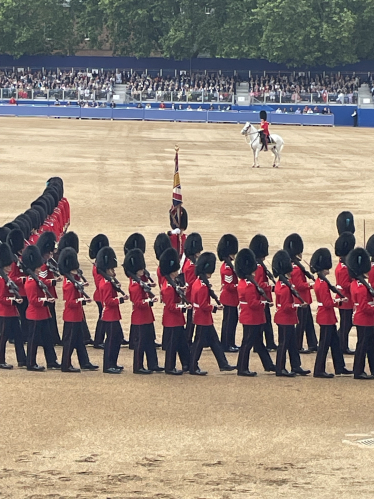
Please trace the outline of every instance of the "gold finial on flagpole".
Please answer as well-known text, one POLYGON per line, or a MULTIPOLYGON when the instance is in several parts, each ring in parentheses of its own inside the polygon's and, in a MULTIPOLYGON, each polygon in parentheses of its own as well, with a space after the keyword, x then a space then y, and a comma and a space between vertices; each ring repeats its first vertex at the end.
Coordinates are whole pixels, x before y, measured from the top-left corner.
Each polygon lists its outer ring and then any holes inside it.
POLYGON ((178 152, 179 152, 179 147, 176 143, 175 147, 175 151, 178 152))

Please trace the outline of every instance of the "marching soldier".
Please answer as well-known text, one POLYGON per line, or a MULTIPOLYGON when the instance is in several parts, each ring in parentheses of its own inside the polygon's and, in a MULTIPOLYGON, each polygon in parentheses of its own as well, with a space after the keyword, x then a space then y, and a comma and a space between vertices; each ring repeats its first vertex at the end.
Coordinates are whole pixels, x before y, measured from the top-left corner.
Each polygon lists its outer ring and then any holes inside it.
POLYGON ((165 357, 165 373, 172 375, 180 375, 189 370, 189 348, 184 330, 185 320, 183 310, 192 308, 191 304, 187 304, 184 293, 178 286, 175 280, 178 275, 180 267, 178 254, 176 250, 170 247, 164 251, 160 257, 160 271, 164 279, 161 290, 161 295, 164 306, 162 322, 164 327, 164 336, 168 339, 165 348, 166 352, 165 357), (178 353, 182 366, 182 370, 176 369, 176 356, 178 353), (184 297, 184 301, 181 300, 181 296, 184 297))
POLYGON ((340 324, 338 334, 340 341, 340 346, 343 354, 354 355, 355 352, 349 348, 349 333, 352 327, 353 303, 351 296, 351 284, 352 280, 345 262, 348 254, 355 247, 355 236, 350 232, 342 232, 335 243, 335 255, 339 257, 339 262, 335 270, 335 275, 337 288, 347 299, 347 301, 342 302, 339 308, 340 324))
POLYGON ((307 282, 307 278, 314 279, 309 272, 305 270, 301 263, 304 246, 302 239, 298 234, 293 233, 286 238, 284 242, 283 248, 289 255, 291 259, 293 268, 291 276, 291 281, 295 288, 302 298, 306 305, 297 308, 298 322, 296 328, 296 336, 298 349, 300 353, 308 354, 317 350, 317 339, 310 305, 312 302, 311 290, 314 284, 312 280, 307 282), (303 341, 304 331, 306 334, 308 349, 303 348, 303 341))
POLYGON ((354 218, 353 214, 349 211, 342 211, 338 216, 336 222, 337 229, 339 236, 344 232, 349 232, 353 234, 355 233, 355 229, 354 218))
POLYGON ((277 351, 277 346, 275 342, 270 309, 270 304, 272 301, 272 286, 269 282, 269 275, 273 280, 274 286, 275 284, 274 278, 267 268, 264 262, 269 253, 268 250, 269 245, 266 236, 257 233, 251 240, 249 247, 255 254, 257 263, 257 269, 255 275, 255 279, 261 288, 266 292, 268 303, 265 303, 265 312, 266 322, 263 326, 263 331, 265 338, 266 346, 269 351, 277 351))
POLYGON ((238 358, 238 375, 252 377, 258 374, 249 370, 249 359, 251 347, 255 347, 258 354, 264 367, 265 371, 277 371, 271 359, 268 351, 263 344, 262 337, 263 326, 266 320, 265 313, 265 306, 272 304, 268 299, 266 293, 255 280, 255 276, 257 269, 257 264, 255 255, 252 250, 244 248, 238 253, 235 263, 235 269, 240 280, 238 285, 239 305, 240 312, 239 319, 240 323, 243 324, 243 339, 238 358))
POLYGON ((367 379, 374 379, 374 374, 368 375, 365 371, 365 362, 366 356, 368 356, 370 371, 374 373, 373 357, 374 339, 374 291, 367 281, 368 275, 371 269, 370 257, 366 250, 362 248, 355 248, 347 256, 346 263, 350 274, 353 279, 351 286, 351 294, 354 305, 353 318, 353 323, 356 327, 357 331, 357 342, 353 367, 354 379, 366 380, 367 379))
POLYGON ((77 373, 81 370, 95 371, 99 367, 90 362, 84 342, 83 331, 83 323, 84 317, 83 310, 83 306, 91 301, 90 298, 82 296, 83 284, 79 275, 79 264, 76 251, 72 248, 68 247, 61 251, 59 256, 58 265, 60 272, 64 277, 63 282, 63 297, 65 305, 63 315, 64 324, 63 329, 63 347, 61 368, 62 372, 77 373), (74 368, 72 364, 71 357, 75 348, 81 369, 74 368))
MULTIPOLYGON (((171 248, 171 243, 168 235, 164 233, 157 234, 154 244, 154 249, 156 258, 159 262, 161 256, 165 250, 171 248)), ((169 341, 168 334, 170 331, 170 329, 164 327, 162 337, 162 350, 166 350, 166 346, 169 341)), ((160 264, 157 268, 157 272, 158 284, 161 292, 163 284, 166 280, 165 276, 161 274, 160 264)), ((178 261, 179 263, 179 256, 178 261)))
POLYGON ((276 312, 274 318, 275 323, 278 325, 278 334, 279 342, 276 359, 276 376, 287 377, 293 377, 297 374, 304 376, 310 374, 310 370, 305 370, 301 368, 301 363, 300 356, 297 345, 295 325, 298 324, 297 309, 307 306, 290 281, 293 266, 288 252, 281 250, 274 255, 272 263, 273 272, 275 277, 279 277, 275 287, 276 303, 276 312), (285 366, 287 351, 289 355, 291 367, 291 371, 286 370, 285 366), (295 303, 294 299, 295 295, 300 303, 295 303))
POLYGON ((216 262, 216 258, 213 253, 207 252, 201 255, 196 263, 195 272, 197 278, 193 284, 191 296, 193 305, 193 321, 196 327, 195 337, 191 347, 190 374, 195 375, 206 375, 208 371, 201 371, 198 364, 203 349, 206 345, 211 348, 221 371, 231 371, 236 369, 236 366, 229 365, 222 346, 218 338, 213 322, 212 312, 223 309, 215 295, 208 280, 215 271, 216 262), (211 305, 211 296, 215 297, 218 306, 211 305))
POLYGON ((230 234, 223 235, 218 243, 217 252, 219 260, 223 262, 220 269, 221 281, 221 288, 220 301, 223 306, 223 317, 221 331, 221 343, 225 352, 238 352, 239 348, 235 345, 235 337, 238 320, 238 308, 239 302, 237 286, 238 286, 238 279, 232 262, 233 262, 238 251, 238 240, 234 235, 230 234))
POLYGON ((313 253, 310 263, 311 271, 318 274, 314 287, 318 305, 316 320, 320 327, 320 337, 319 346, 316 358, 313 376, 326 379, 333 378, 334 374, 326 372, 326 356, 330 347, 334 367, 336 375, 347 375, 352 374, 354 372, 346 369, 343 354, 341 350, 336 326, 337 320, 334 309, 334 307, 339 307, 341 303, 346 302, 348 299, 344 297, 332 298, 331 291, 337 290, 328 281, 327 276, 330 272, 332 265, 331 252, 326 248, 320 248, 313 253))
POLYGON ((181 206, 180 209, 180 217, 179 221, 177 215, 173 215, 172 213, 169 213, 170 217, 170 225, 172 230, 168 232, 168 236, 169 236, 172 247, 176 249, 183 266, 184 254, 184 247, 186 239, 185 231, 187 230, 188 224, 188 216, 187 212, 185 208, 181 206))

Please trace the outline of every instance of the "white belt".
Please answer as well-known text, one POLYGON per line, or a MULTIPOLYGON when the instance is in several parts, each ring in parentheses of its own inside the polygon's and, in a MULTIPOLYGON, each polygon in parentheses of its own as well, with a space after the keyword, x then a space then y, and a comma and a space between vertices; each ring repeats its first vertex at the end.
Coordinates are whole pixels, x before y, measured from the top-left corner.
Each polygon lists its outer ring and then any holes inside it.
POLYGON ((193 305, 195 308, 199 308, 199 305, 195 303, 193 303, 193 305))
POLYGON ((323 305, 323 303, 318 302, 317 306, 318 304, 318 307, 322 307, 323 305))
POLYGON ((238 303, 243 304, 248 304, 248 302, 241 301, 238 303))

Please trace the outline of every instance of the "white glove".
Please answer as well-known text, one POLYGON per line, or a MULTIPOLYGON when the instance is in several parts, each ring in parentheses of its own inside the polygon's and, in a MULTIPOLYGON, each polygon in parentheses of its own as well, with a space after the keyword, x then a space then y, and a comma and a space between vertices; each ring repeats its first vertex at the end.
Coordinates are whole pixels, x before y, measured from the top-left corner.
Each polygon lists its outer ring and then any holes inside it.
POLYGON ((176 228, 171 231, 172 234, 176 234, 179 235, 181 231, 180 230, 179 228, 176 228))

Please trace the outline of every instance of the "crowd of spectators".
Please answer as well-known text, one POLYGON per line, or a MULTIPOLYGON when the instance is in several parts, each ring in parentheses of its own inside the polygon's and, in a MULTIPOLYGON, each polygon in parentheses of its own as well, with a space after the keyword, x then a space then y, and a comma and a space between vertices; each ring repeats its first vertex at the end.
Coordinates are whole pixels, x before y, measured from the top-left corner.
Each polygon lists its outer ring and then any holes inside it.
POLYGON ((6 93, 13 95, 13 91, 17 90, 18 98, 30 98, 47 97, 49 93, 52 97, 64 90, 68 96, 75 97, 81 97, 87 99, 107 99, 112 95, 115 82, 115 71, 93 71, 89 72, 82 70, 70 70, 30 71, 15 67, 15 71, 7 69, 0 69, 0 88, 9 90, 6 93))

